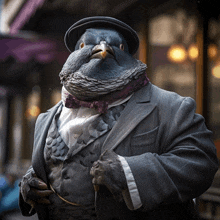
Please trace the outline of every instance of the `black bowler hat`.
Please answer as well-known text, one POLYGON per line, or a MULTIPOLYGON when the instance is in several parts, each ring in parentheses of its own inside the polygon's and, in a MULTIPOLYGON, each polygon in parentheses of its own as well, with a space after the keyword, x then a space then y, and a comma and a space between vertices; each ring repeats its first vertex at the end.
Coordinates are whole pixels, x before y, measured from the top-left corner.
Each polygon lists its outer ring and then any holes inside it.
POLYGON ((75 46, 77 42, 83 33, 89 28, 93 28, 97 27, 102 28, 111 28, 117 30, 125 39, 128 45, 129 51, 129 53, 133 55, 137 50, 139 46, 139 39, 137 33, 129 26, 123 22, 117 19, 111 17, 101 16, 96 16, 92 17, 88 17, 80 20, 73 24, 67 31, 65 35, 64 40, 66 46, 69 51, 71 52, 75 50, 75 46))

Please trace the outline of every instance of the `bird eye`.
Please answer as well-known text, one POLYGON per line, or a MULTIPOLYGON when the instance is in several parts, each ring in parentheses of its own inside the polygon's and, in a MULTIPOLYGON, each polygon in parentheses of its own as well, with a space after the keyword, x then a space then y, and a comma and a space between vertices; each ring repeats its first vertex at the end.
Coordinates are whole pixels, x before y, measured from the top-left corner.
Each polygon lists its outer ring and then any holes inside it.
POLYGON ((120 44, 119 48, 123 51, 124 51, 124 45, 122 44, 120 44))
POLYGON ((85 45, 83 42, 80 44, 80 48, 83 48, 85 45))

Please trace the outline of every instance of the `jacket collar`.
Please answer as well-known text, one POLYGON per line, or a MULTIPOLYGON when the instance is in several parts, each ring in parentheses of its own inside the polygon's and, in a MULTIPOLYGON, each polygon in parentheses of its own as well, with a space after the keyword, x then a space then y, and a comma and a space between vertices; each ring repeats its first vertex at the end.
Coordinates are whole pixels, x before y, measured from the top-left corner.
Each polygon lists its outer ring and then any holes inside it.
POLYGON ((152 84, 148 83, 148 85, 137 92, 134 95, 129 101, 117 122, 113 128, 108 135, 104 143, 102 148, 102 152, 103 152, 108 149, 114 150, 130 133, 137 125, 153 111, 156 106, 155 104, 150 103, 151 97, 152 84))
POLYGON ((151 98, 152 90, 152 85, 149 81, 147 85, 147 86, 144 87, 136 92, 134 95, 136 103, 145 103, 150 102, 151 98))

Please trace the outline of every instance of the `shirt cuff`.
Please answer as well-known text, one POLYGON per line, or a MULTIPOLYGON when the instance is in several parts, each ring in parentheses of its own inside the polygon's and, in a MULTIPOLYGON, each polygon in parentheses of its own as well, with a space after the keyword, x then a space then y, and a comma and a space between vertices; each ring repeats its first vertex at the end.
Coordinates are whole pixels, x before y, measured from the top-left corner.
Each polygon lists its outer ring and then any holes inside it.
MULTIPOLYGON (((143 205, 142 204, 140 197, 135 180, 131 170, 127 162, 124 157, 118 155, 118 157, 120 161, 124 171, 127 182, 127 184, 131 201, 132 201, 132 206, 131 206, 126 202, 129 209, 130 209, 134 210, 139 208, 143 205)), ((124 194, 123 195, 124 197, 124 194)))

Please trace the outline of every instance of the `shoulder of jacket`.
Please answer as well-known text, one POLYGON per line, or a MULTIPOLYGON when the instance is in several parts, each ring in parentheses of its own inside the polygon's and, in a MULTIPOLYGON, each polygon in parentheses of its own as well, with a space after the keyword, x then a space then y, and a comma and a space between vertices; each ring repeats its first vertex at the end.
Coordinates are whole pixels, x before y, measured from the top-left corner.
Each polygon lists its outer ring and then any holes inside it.
POLYGON ((54 112, 58 109, 61 104, 62 106, 62 101, 59 102, 54 106, 46 111, 46 112, 39 114, 37 120, 36 121, 36 125, 43 120, 45 120, 45 119, 48 115, 49 114, 52 112, 54 112))
POLYGON ((52 111, 56 109, 61 105, 62 105, 62 101, 59 101, 58 103, 46 111, 45 113, 52 111))
POLYGON ((165 90, 158 87, 152 84, 152 101, 155 102, 161 107, 170 109, 174 107, 177 108, 182 105, 189 105, 193 107, 197 106, 196 105, 195 101, 193 98, 189 97, 185 97, 178 94, 174 92, 165 90))

